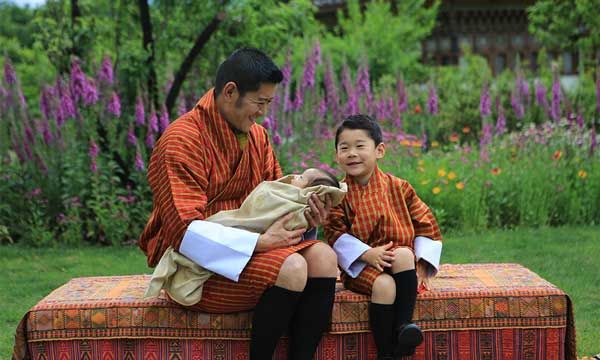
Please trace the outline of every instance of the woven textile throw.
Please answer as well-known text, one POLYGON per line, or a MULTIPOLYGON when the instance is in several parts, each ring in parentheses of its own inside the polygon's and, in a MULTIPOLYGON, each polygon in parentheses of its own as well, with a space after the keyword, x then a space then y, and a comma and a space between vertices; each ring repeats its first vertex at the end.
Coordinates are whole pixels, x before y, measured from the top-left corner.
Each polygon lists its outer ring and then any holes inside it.
MULTIPOLYGON (((73 279, 44 298, 25 315, 17 330, 14 354, 15 359, 77 359, 86 358, 117 359, 121 358, 246 359, 252 312, 225 314, 209 314, 190 310, 168 301, 162 293, 158 298, 142 300, 149 280, 149 275, 94 277, 73 279)), ((415 321, 425 331, 425 340, 412 359, 575 359, 575 339, 572 311, 569 298, 564 292, 526 268, 516 264, 470 264, 466 265, 443 265, 437 277, 432 282, 433 290, 419 295, 414 317, 415 321)), ((344 289, 338 282, 330 329, 320 344, 315 359, 374 359, 376 352, 368 324, 368 297, 344 289)), ((276 359, 286 359, 287 341, 282 339, 275 354, 276 359)))

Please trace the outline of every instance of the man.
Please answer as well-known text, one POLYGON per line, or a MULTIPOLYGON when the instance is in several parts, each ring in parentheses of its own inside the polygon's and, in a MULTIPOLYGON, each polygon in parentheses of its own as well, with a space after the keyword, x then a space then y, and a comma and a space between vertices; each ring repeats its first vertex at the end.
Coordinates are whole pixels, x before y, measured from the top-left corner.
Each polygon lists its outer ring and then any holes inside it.
MULTIPOLYGON (((334 251, 327 245, 315 240, 307 240, 306 229, 286 230, 284 226, 291 217, 286 216, 277 221, 262 235, 209 222, 203 220, 219 211, 239 208, 245 198, 263 180, 275 180, 283 175, 268 139, 267 131, 254 121, 265 115, 283 75, 268 56, 256 49, 241 49, 236 51, 218 67, 214 88, 205 93, 194 109, 172 123, 158 141, 153 151, 148 170, 148 178, 153 194, 154 208, 139 241, 140 248, 147 254, 149 266, 155 266, 167 248, 172 247, 201 266, 216 273, 204 284, 201 301, 193 307, 206 312, 230 312, 254 309, 250 354, 251 359, 271 359, 278 340, 285 329, 291 327, 290 359, 311 359, 330 318, 337 272, 337 261, 334 251)), ((310 208, 305 215, 314 235, 314 228, 327 218, 331 205, 330 198, 324 203, 314 196, 309 202, 310 208)))

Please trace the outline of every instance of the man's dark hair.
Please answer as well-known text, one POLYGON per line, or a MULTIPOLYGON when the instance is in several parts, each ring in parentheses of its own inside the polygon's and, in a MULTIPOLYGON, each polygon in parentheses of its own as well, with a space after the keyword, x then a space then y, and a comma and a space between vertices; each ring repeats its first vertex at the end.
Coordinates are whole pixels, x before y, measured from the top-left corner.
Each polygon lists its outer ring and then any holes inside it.
POLYGON ((368 115, 362 114, 348 116, 336 130, 335 141, 335 149, 337 150, 338 143, 341 132, 346 129, 357 130, 365 130, 370 138, 374 141, 376 146, 383 142, 382 131, 379 125, 373 118, 368 115))
POLYGON ((218 66, 215 83, 215 93, 217 97, 228 82, 234 82, 237 86, 241 98, 249 91, 257 91, 262 83, 279 84, 283 79, 283 75, 281 71, 266 54, 259 50, 254 48, 242 48, 235 51, 223 62, 218 66))
POLYGON ((307 187, 322 185, 331 186, 338 188, 340 188, 340 184, 338 180, 335 175, 328 171, 323 169, 316 169, 322 174, 326 176, 324 177, 318 178, 314 180, 309 184, 308 183, 307 187))

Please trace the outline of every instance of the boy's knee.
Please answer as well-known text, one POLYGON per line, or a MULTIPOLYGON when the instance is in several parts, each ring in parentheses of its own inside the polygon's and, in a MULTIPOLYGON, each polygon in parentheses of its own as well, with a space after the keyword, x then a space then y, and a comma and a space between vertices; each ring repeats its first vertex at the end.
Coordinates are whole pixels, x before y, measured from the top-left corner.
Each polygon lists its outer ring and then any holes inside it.
POLYGON ((401 247, 394 250, 395 258, 392 264, 392 270, 394 273, 396 272, 414 269, 415 267, 415 259, 413 251, 409 248, 401 247))
POLYGON ((372 302, 382 304, 393 304, 396 296, 396 286, 393 277, 385 273, 381 273, 375 280, 373 284, 372 293, 372 302))
POLYGON ((302 291, 306 285, 307 277, 307 261, 299 254, 295 253, 288 256, 281 266, 277 280, 275 285, 294 291, 302 291))

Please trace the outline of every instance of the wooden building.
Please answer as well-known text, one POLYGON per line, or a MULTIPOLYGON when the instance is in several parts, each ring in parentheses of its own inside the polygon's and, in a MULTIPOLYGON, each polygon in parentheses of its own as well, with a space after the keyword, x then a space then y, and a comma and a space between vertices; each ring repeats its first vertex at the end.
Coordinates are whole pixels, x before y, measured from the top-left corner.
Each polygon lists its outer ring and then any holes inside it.
MULTIPOLYGON (((427 64, 452 65, 459 64, 465 46, 469 47, 473 52, 486 58, 492 70, 496 74, 507 68, 514 68, 518 57, 522 65, 536 70, 540 45, 528 31, 528 25, 526 8, 534 3, 534 0, 519 1, 515 0, 442 0, 436 25, 430 37, 424 40, 422 47, 422 61, 427 64)), ((317 18, 328 26, 335 26, 337 19, 336 14, 337 10, 345 6, 345 0, 313 0, 318 9, 317 18)), ((573 74, 577 72, 577 55, 566 52, 558 54, 550 52, 549 56, 555 58, 560 57, 563 74, 573 74)))

